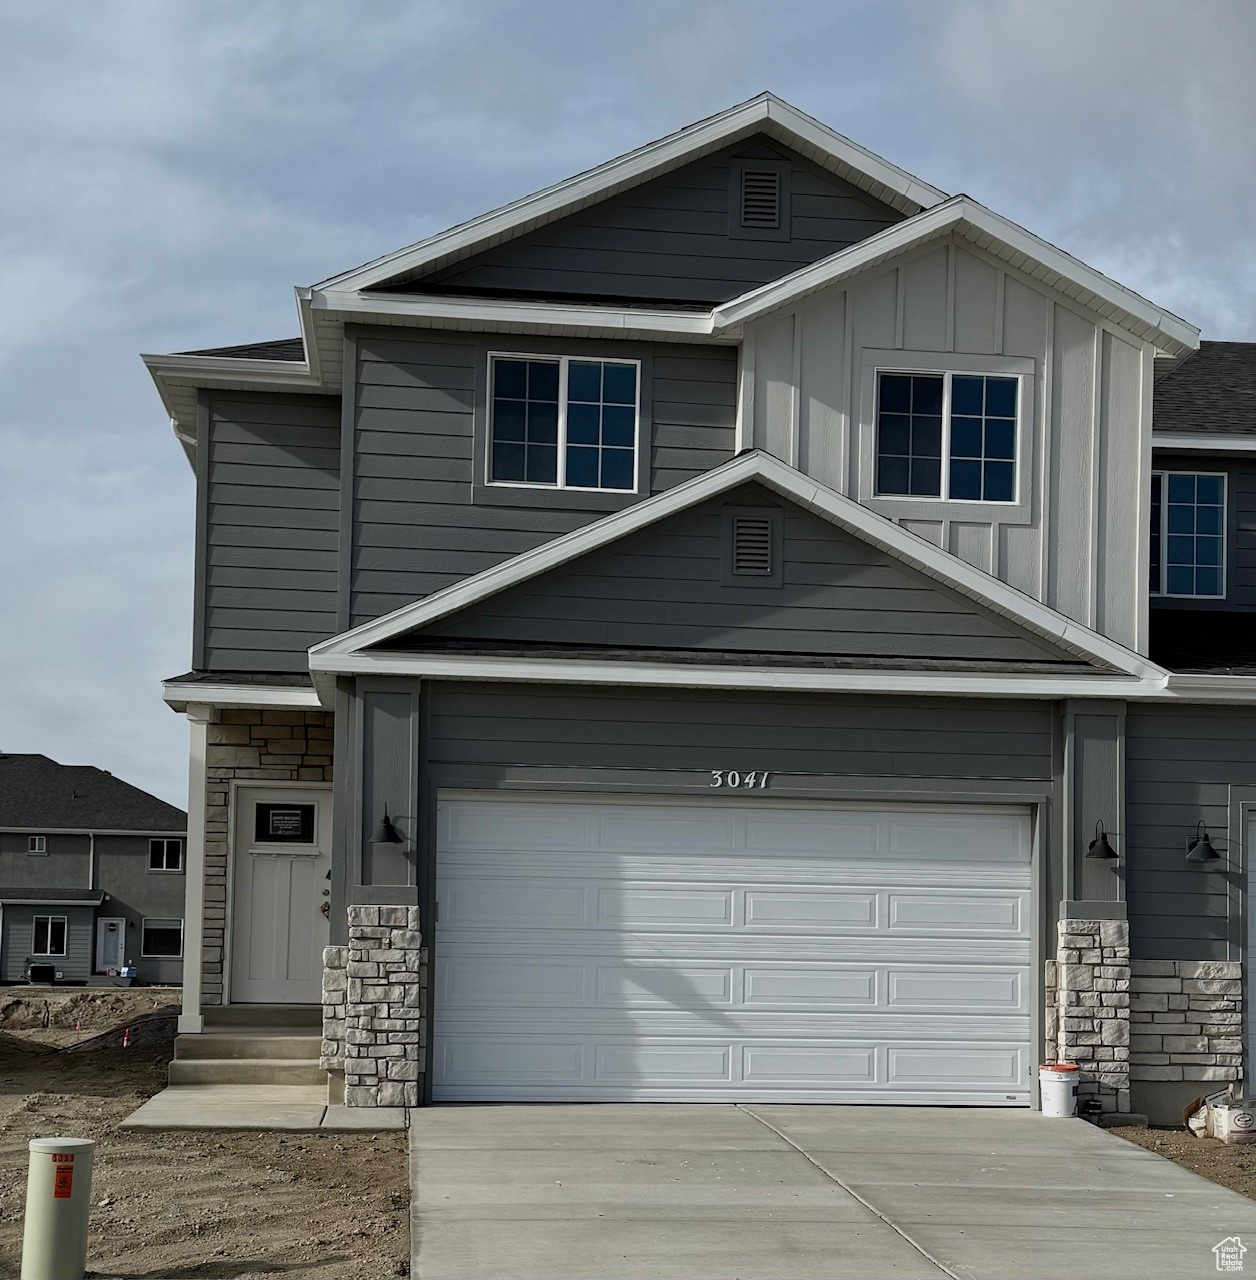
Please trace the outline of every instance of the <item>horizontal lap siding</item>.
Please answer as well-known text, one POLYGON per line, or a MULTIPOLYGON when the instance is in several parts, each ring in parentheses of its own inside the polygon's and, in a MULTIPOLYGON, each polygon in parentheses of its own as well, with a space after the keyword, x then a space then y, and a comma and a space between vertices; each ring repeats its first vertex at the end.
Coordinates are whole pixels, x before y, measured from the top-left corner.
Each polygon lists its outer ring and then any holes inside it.
POLYGON ((1052 706, 1027 702, 970 702, 804 695, 669 694, 642 690, 598 692, 577 688, 531 689, 517 687, 436 684, 432 686, 428 755, 430 766, 531 766, 588 770, 703 771, 722 766, 773 770, 776 774, 825 775, 895 779, 1050 780, 1052 706))
POLYGON ((0 981, 24 981, 28 961, 54 965, 66 979, 82 980, 91 975, 94 958, 94 909, 90 907, 42 907, 4 906, 2 919, 3 945, 0 954, 0 981), (62 916, 66 918, 66 955, 62 957, 32 957, 34 919, 36 915, 62 916))
MULTIPOLYGON (((519 507, 472 502, 476 346, 460 334, 382 335, 372 332, 358 335, 353 496, 352 623, 368 621, 602 517, 604 512, 548 508, 544 491, 523 492, 519 507)), ((607 342, 606 355, 651 356, 652 492, 660 492, 728 461, 734 450, 737 358, 735 349, 607 342)), ((499 341, 506 350, 527 349, 526 339, 514 334, 499 341)))
POLYGON ((340 400, 327 397, 229 394, 214 397, 210 403, 204 574, 204 636, 206 668, 270 671, 304 671, 308 647, 336 633, 340 428, 340 400))
POLYGON ((1131 924, 1131 946, 1134 957, 1192 960, 1237 957, 1239 911, 1242 892, 1241 831, 1229 830, 1231 786, 1252 787, 1256 782, 1256 716, 1251 711, 1216 707, 1164 709, 1130 708, 1127 717, 1127 891, 1131 924), (1207 823, 1210 836, 1223 860, 1209 867, 1185 863, 1186 841, 1201 820, 1207 823))
POLYGON ((714 303, 724 301, 852 245, 898 222, 902 216, 849 183, 794 156, 791 163, 790 238, 782 241, 733 238, 729 234, 730 184, 737 155, 751 158, 785 154, 742 143, 414 282, 416 289, 439 285, 454 291, 524 291, 555 295, 595 295, 714 303))

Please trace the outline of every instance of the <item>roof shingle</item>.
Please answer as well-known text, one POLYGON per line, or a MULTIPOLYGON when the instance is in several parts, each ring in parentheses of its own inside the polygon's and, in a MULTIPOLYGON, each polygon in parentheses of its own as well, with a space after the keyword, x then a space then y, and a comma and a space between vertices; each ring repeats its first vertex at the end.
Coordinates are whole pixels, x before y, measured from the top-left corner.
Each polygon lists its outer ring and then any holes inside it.
POLYGON ((1182 434, 1256 435, 1256 342, 1205 341, 1201 343, 1198 352, 1179 362, 1154 384, 1154 431, 1182 434))
POLYGON ((0 827, 40 831, 57 829, 184 833, 188 825, 185 812, 93 766, 66 766, 40 754, 0 754, 0 827))

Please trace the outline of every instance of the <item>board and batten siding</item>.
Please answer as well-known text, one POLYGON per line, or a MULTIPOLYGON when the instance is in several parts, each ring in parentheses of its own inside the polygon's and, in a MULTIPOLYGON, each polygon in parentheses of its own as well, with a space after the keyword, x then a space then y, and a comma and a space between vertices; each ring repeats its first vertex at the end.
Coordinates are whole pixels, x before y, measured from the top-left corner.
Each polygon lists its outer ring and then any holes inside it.
MULTIPOLYGON (((1152 349, 1090 316, 970 243, 939 242, 747 325, 745 372, 741 393, 750 423, 745 443, 762 447, 846 495, 868 502, 867 487, 875 435, 872 373, 885 352, 937 353, 939 368, 962 368, 962 355, 1013 359, 1032 372, 1034 400, 1029 441, 1027 502, 1020 511, 965 513, 962 504, 945 504, 899 520, 906 528, 1093 629, 1137 649, 1145 649, 1152 349)), ((908 366, 931 368, 927 357, 908 366)))
POLYGON ((1127 897, 1134 958, 1192 960, 1235 959, 1243 957, 1241 925, 1246 889, 1244 877, 1253 853, 1244 850, 1239 800, 1256 801, 1256 718, 1251 709, 1210 706, 1159 708, 1130 705, 1126 718, 1127 897), (1203 820, 1221 860, 1211 864, 1187 864, 1187 841, 1203 820))
POLYGON ((410 289, 611 298, 714 303, 726 301, 854 244, 901 221, 902 215, 838 176, 828 173, 780 145, 753 138, 696 161, 510 241, 407 283, 410 289), (785 164, 789 209, 788 237, 781 239, 748 239, 730 235, 730 191, 739 161, 759 159, 785 164))
POLYGON ((43 906, 5 905, 0 923, 0 982, 20 982, 25 980, 28 962, 54 965, 67 980, 84 980, 91 975, 94 962, 94 917, 96 909, 92 906, 43 906), (38 915, 62 916, 66 918, 66 955, 62 957, 32 957, 34 918, 38 915))
POLYGON ((198 615, 194 661, 196 668, 269 672, 306 672, 306 650, 336 633, 339 508, 340 400, 333 397, 222 392, 204 399, 201 416, 202 441, 208 442, 198 460, 198 481, 202 494, 199 528, 198 615))
MULTIPOLYGON (((605 511, 561 508, 547 489, 526 489, 492 502, 473 501, 476 371, 488 343, 494 350, 553 352, 553 342, 530 348, 527 336, 515 334, 486 339, 467 334, 396 330, 355 331, 356 368, 353 410, 353 470, 345 522, 353 531, 347 577, 350 593, 346 623, 364 623, 600 518, 605 511)), ((650 357, 651 491, 657 494, 731 459, 735 443, 737 351, 731 347, 606 342, 581 343, 580 353, 626 358, 650 357)))

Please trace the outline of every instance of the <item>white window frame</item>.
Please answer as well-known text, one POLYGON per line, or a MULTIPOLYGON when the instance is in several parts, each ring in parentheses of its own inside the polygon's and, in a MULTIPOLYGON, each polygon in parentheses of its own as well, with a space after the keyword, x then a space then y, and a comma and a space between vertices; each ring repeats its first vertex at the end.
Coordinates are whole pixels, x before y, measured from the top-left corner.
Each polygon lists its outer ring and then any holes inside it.
POLYGON ((183 870, 183 838, 167 837, 156 837, 149 840, 148 869, 150 873, 159 874, 181 874, 183 870), (169 852, 168 847, 171 843, 176 846, 177 854, 177 865, 173 866, 166 865, 154 866, 154 853, 158 845, 164 846, 163 851, 163 865, 169 852))
POLYGON ((184 950, 185 924, 184 918, 160 917, 142 917, 141 922, 141 957, 157 959, 182 959, 184 950), (171 922, 177 920, 179 930, 179 947, 177 955, 171 955, 166 953, 154 954, 149 952, 147 948, 147 929, 150 924, 168 926, 171 922))
POLYGON ((32 918, 31 956, 39 958, 63 958, 67 955, 68 941, 68 918, 62 915, 35 914, 32 918), (51 947, 52 923, 59 921, 62 927, 62 949, 58 951, 49 950, 41 951, 36 949, 36 932, 38 923, 42 920, 49 921, 47 943, 51 947))
POLYGON ((1229 515, 1228 472, 1220 472, 1178 468, 1152 468, 1152 480, 1159 476, 1161 483, 1160 537, 1160 591, 1148 591, 1152 598, 1170 600, 1195 600, 1214 601, 1227 599, 1228 525, 1229 515), (1167 591, 1168 515, 1168 478, 1173 475, 1218 478, 1222 481, 1220 590, 1218 594, 1174 593, 1167 591))
POLYGON ((28 846, 27 851, 28 855, 43 856, 47 854, 47 839, 46 835, 37 835, 33 834, 28 837, 28 846))
POLYGON ((488 355, 487 392, 485 399, 486 442, 484 453, 484 484, 494 489, 518 489, 589 494, 634 495, 640 492, 642 482, 641 437, 642 360, 596 355, 576 355, 498 351, 489 351, 488 355), (617 489, 568 485, 566 480, 567 420, 567 392, 569 367, 572 361, 630 366, 635 370, 635 386, 632 471, 633 487, 626 489, 617 489), (507 481, 492 479, 492 459, 494 439, 495 363, 498 359, 557 364, 559 368, 559 390, 556 483, 550 484, 522 481, 507 481))

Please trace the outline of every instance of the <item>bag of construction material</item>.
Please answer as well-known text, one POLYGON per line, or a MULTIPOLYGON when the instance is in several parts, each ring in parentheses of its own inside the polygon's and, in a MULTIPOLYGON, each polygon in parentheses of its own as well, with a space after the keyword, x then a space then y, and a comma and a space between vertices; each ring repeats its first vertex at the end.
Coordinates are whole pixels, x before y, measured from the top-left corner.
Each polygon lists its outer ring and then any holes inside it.
POLYGON ((1230 1089, 1226 1089, 1213 1094, 1197 1098, 1187 1105, 1183 1112, 1184 1127, 1196 1137, 1212 1136, 1210 1120, 1213 1107, 1227 1104, 1231 1099, 1230 1089))

